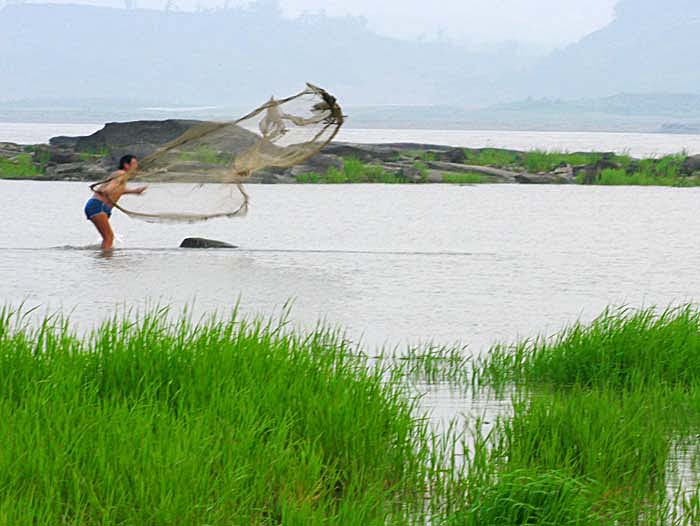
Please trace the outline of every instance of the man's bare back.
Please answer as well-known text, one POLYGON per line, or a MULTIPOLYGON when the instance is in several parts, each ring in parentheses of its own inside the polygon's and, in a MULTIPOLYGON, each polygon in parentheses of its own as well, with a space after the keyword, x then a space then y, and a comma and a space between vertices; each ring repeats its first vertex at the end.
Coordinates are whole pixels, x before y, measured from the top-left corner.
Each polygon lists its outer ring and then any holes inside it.
POLYGON ((101 246, 102 250, 111 250, 113 243, 114 237, 109 220, 113 207, 124 194, 141 194, 146 190, 146 186, 134 188, 127 188, 129 173, 135 171, 138 166, 138 160, 132 155, 126 155, 119 161, 119 169, 113 173, 107 181, 99 185, 92 187, 94 191, 93 197, 86 203, 85 210, 86 217, 94 224, 103 239, 101 246))

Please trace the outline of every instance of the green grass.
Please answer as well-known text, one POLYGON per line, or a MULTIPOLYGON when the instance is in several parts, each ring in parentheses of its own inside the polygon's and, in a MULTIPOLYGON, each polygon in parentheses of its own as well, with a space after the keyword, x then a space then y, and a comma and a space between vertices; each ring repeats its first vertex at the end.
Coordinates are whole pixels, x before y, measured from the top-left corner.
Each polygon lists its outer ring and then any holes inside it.
MULTIPOLYGON (((437 161, 437 155, 435 151, 425 150, 416 149, 414 150, 406 150, 403 154, 415 160, 426 161, 437 161)), ((402 157, 399 155, 397 159, 398 160, 402 157)))
MULTIPOLYGON (((465 165, 488 166, 517 171, 526 171, 530 173, 551 172, 562 166, 589 167, 587 172, 579 171, 576 177, 577 184, 617 185, 700 186, 700 177, 689 177, 681 174, 681 168, 688 155, 684 153, 666 156, 659 159, 633 159, 627 154, 618 154, 591 152, 576 152, 572 153, 536 150, 521 152, 492 148, 485 148, 479 150, 465 149, 465 165)), ((379 164, 366 163, 356 158, 345 158, 341 168, 330 168, 325 174, 309 173, 299 175, 295 178, 302 183, 326 183, 335 184, 358 183, 409 183, 409 178, 388 171, 379 164)), ((418 173, 417 182, 424 183, 428 181, 428 162, 437 159, 434 151, 408 150, 398 155, 396 160, 411 161, 413 170, 418 173)), ((493 178, 486 175, 471 172, 465 168, 465 173, 442 173, 442 182, 454 184, 475 184, 492 182, 493 178)))
POLYGON ((427 182, 428 178, 428 166, 424 162, 420 160, 416 160, 413 165, 414 168, 419 174, 421 184, 427 182))
POLYGON ((595 484, 587 480, 573 478, 567 474, 556 471, 543 471, 520 469, 511 472, 503 473, 499 479, 474 489, 472 506, 454 513, 446 522, 447 526, 517 525, 558 526, 597 526, 602 524, 604 515, 596 510, 599 491, 595 484))
POLYGON ((442 182, 452 184, 479 184, 491 182, 492 179, 486 175, 474 172, 464 172, 460 173, 452 172, 444 172, 442 175, 442 182))
POLYGON ((520 166, 522 162, 520 153, 492 148, 486 148, 479 150, 473 150, 465 149, 465 164, 469 164, 485 166, 501 167, 520 166))
POLYGON ((383 381, 386 374, 354 356, 337 333, 321 331, 305 336, 286 333, 281 326, 272 323, 211 320, 193 324, 185 317, 169 323, 163 310, 138 319, 129 317, 105 323, 89 337, 74 336, 67 321, 48 319, 36 329, 24 324, 15 312, 3 309, 0 322, 0 523, 13 525, 194 524, 349 524, 408 524, 422 516, 429 475, 430 453, 423 423, 415 418, 413 404, 399 394, 399 389, 383 381))
POLYGON ((31 145, 24 147, 24 152, 32 154, 32 159, 34 163, 39 165, 40 169, 44 169, 50 160, 51 158, 51 151, 45 147, 38 147, 31 145))
POLYGON ((41 174, 41 170, 34 164, 31 153, 23 153, 25 154, 20 154, 11 159, 5 158, 0 158, 0 177, 19 178, 31 178, 41 174))
POLYGON ((693 305, 659 311, 608 310, 590 324, 576 323, 553 339, 537 338, 509 347, 496 347, 474 367, 474 383, 491 387, 510 384, 516 387, 512 418, 502 419, 488 437, 481 440, 490 444, 475 454, 470 467, 482 483, 473 492, 470 502, 485 489, 496 492, 513 472, 562 473, 572 481, 588 480, 598 516, 580 521, 565 515, 560 518, 562 524, 691 524, 700 514, 700 490, 685 495, 677 488, 672 491, 675 504, 667 498, 669 490, 669 467, 675 454, 672 444, 680 438, 694 443, 694 463, 700 458, 700 446, 697 441, 700 421, 700 313, 693 305))
POLYGON ((417 347, 404 354, 367 359, 334 331, 322 330, 298 335, 280 322, 211 318, 195 323, 185 315, 173 319, 166 310, 114 318, 86 336, 76 336, 67 320, 51 316, 38 325, 6 307, 0 313, 0 524, 26 525, 179 524, 344 524, 477 526, 482 525, 692 525, 700 515, 700 492, 671 491, 675 443, 689 446, 694 471, 700 463, 700 311, 691 305, 662 311, 609 309, 591 323, 576 323, 553 338, 539 338, 495 348, 474 363, 463 347, 417 347), (433 434, 415 401, 415 383, 444 384, 488 389, 509 384, 513 413, 486 424, 481 418, 466 419, 464 431, 453 423, 445 433, 433 434))
POLYGON ((526 152, 516 152, 500 149, 486 148, 481 150, 465 150, 466 159, 465 164, 471 164, 504 168, 521 168, 533 173, 550 171, 564 164, 569 164, 573 166, 594 164, 603 158, 603 153, 578 153, 548 152, 540 150, 534 150, 526 152))
POLYGON ((639 385, 668 385, 687 388, 700 383, 700 312, 691 306, 671 308, 658 314, 655 309, 636 311, 624 309, 609 309, 589 324, 577 323, 566 329, 553 340, 541 338, 519 344, 512 348, 502 347, 494 349, 487 359, 480 364, 477 374, 491 381, 506 378, 511 381, 546 383, 563 386, 577 385, 606 387, 611 385, 620 389, 630 389, 639 385))
POLYGON ((531 173, 546 172, 551 171, 560 166, 567 164, 574 166, 595 164, 603 158, 603 155, 599 153, 575 153, 547 152, 539 150, 533 150, 524 154, 523 165, 526 170, 531 173))
POLYGON ((219 165, 225 165, 230 164, 233 160, 233 156, 224 152, 217 151, 206 145, 201 145, 191 151, 186 151, 180 152, 178 158, 182 161, 194 161, 206 164, 219 165))
POLYGON ((341 184, 356 183, 375 183, 394 184, 407 182, 405 178, 387 171, 382 166, 371 164, 367 164, 356 158, 351 157, 343 160, 343 164, 341 169, 333 167, 329 168, 326 173, 322 175, 315 172, 297 175, 296 178, 297 182, 302 183, 341 184))
POLYGON ((659 159, 643 159, 638 161, 632 160, 627 157, 616 157, 621 168, 609 168, 602 170, 597 179, 593 184, 606 185, 672 186, 696 186, 700 185, 698 178, 686 177, 681 174, 680 170, 687 156, 684 152, 679 154, 665 156, 659 159))
POLYGON ((111 153, 107 146, 103 146, 98 148, 89 148, 81 151, 79 154, 80 159, 84 161, 94 159, 99 159, 109 157, 111 153))

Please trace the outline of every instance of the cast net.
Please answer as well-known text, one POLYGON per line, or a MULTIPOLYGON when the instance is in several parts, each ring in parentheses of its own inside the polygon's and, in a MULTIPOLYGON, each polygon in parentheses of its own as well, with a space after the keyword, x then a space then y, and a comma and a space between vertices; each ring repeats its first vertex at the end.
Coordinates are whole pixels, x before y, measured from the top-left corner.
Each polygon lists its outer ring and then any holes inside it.
POLYGON ((139 161, 138 168, 122 175, 93 184, 90 188, 102 195, 117 208, 131 217, 154 222, 196 222, 222 217, 233 217, 245 214, 250 200, 242 184, 252 173, 263 171, 279 172, 305 161, 316 154, 335 137, 343 122, 342 112, 334 97, 319 87, 307 84, 306 89, 295 95, 282 99, 274 98, 237 120, 225 122, 203 122, 195 124, 180 136, 139 161), (117 203, 112 200, 114 186, 125 182, 148 185, 147 191, 140 195, 124 194, 117 203))

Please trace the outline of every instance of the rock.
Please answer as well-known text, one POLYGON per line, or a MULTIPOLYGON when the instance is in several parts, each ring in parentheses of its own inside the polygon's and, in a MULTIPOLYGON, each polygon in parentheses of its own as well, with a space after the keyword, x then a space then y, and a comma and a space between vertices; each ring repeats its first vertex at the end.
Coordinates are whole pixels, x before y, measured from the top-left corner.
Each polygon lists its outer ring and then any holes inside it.
POLYGON ((73 162, 53 165, 46 168, 45 174, 45 178, 50 179, 70 180, 79 181, 96 181, 104 179, 109 176, 109 171, 107 170, 98 163, 82 162, 73 162))
POLYGON ((604 154, 602 159, 601 159, 595 163, 595 168, 598 173, 606 169, 620 169, 622 166, 618 163, 611 160, 614 156, 614 154, 608 154, 604 154))
POLYGON ((283 177, 273 173, 263 173, 262 175, 261 184, 277 184, 283 182, 283 177))
POLYGON ((397 159, 399 155, 399 150, 383 146, 368 145, 344 143, 331 143, 321 151, 325 154, 330 154, 344 158, 353 157, 365 162, 370 162, 376 160, 389 161, 397 159))
POLYGON ((573 176, 575 180, 580 179, 581 184, 593 184, 597 181, 598 173, 595 167, 596 166, 586 165, 579 166, 573 167, 573 176))
POLYGON ((225 242, 203 238, 193 237, 186 238, 180 243, 180 248, 195 248, 199 249, 220 248, 238 248, 238 247, 225 242))
POLYGON ((72 149, 62 148, 53 148, 48 153, 50 162, 58 164, 71 163, 75 163, 80 161, 80 155, 72 149))
POLYGON ((465 163, 466 159, 466 155, 463 148, 451 148, 448 150, 439 152, 435 154, 436 160, 451 163, 465 163))
POLYGON ((572 166, 568 164, 564 164, 564 165, 557 168, 550 173, 555 177, 560 177, 565 179, 572 180, 575 178, 574 174, 574 170, 572 166))
MULTIPOLYGON (((191 128, 196 125, 205 123, 205 121, 173 119, 158 121, 137 121, 118 123, 108 123, 100 130, 89 136, 75 138, 74 150, 81 152, 98 152, 106 149, 111 156, 113 161, 117 161, 123 154, 132 154, 138 157, 143 157, 152 153, 160 147, 178 137, 191 128)), ((255 143, 257 136, 253 133, 241 127, 237 127, 233 129, 228 128, 222 132, 214 132, 206 139, 206 146, 213 150, 224 151, 234 154, 255 143)), ((70 138, 57 138, 59 143, 69 143, 70 138)))
POLYGON ((309 159, 303 164, 297 165, 288 169, 283 173, 292 177, 295 177, 302 174, 311 173, 325 174, 330 168, 335 168, 339 170, 343 169, 343 159, 336 155, 326 154, 320 153, 309 159))
POLYGON ((24 148, 21 146, 14 143, 0 142, 0 157, 8 158, 13 157, 20 154, 24 152, 24 148))
POLYGON ((700 171, 700 155, 694 155, 688 157, 684 162, 681 168, 681 173, 688 174, 692 174, 693 172, 700 171))
POLYGON ((427 181, 427 171, 423 171, 413 166, 405 166, 400 169, 399 176, 407 182, 412 183, 419 183, 427 181))
POLYGON ((58 136, 50 139, 49 141, 49 145, 61 148, 75 148, 76 145, 80 137, 58 136))
POLYGON ((524 173, 520 173, 515 176, 516 182, 523 184, 562 184, 573 183, 573 179, 553 173, 542 173, 538 174, 524 173))
POLYGON ((442 183, 443 181, 444 173, 436 170, 428 170, 427 172, 426 181, 424 182, 431 183, 442 183))
MULTIPOLYGON (((497 179, 498 182, 511 183, 516 182, 516 178, 519 173, 492 167, 460 164, 435 161, 429 161, 425 163, 430 168, 446 172, 460 173, 469 172, 474 172, 484 174, 497 179)), ((527 176, 528 174, 523 174, 527 176)))

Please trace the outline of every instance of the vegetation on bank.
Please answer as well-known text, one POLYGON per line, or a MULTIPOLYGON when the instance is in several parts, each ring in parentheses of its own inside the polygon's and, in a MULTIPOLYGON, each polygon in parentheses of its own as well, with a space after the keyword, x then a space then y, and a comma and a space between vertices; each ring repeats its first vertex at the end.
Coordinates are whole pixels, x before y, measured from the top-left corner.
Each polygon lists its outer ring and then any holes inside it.
POLYGON ((179 159, 183 161, 194 161, 206 164, 219 165, 227 165, 231 163, 234 157, 233 155, 218 151, 206 145, 201 145, 191 151, 184 151, 179 153, 179 159))
POLYGON ((524 172, 532 174, 551 173, 559 169, 570 169, 573 175, 573 182, 584 185, 700 186, 700 176, 685 174, 681 170, 688 156, 684 153, 653 159, 636 160, 627 155, 595 153, 570 153, 538 151, 520 152, 490 148, 478 150, 464 150, 464 158, 461 162, 465 167, 463 171, 432 169, 430 163, 439 161, 437 152, 428 150, 407 150, 394 161, 407 160, 412 163, 408 171, 405 166, 388 168, 380 163, 363 161, 354 157, 345 158, 341 168, 330 167, 325 174, 313 172, 296 175, 296 181, 302 183, 386 183, 415 183, 438 182, 453 184, 476 184, 497 182, 498 178, 469 170, 469 166, 481 166, 501 169, 517 173, 524 172))
POLYGON ((358 159, 350 158, 343 159, 341 168, 331 167, 323 174, 313 172, 301 174, 296 176, 297 182, 302 183, 344 184, 349 183, 382 183, 389 184, 404 183, 408 182, 406 178, 388 171, 380 165, 365 163, 358 159))
POLYGON ((52 316, 37 326, 7 307, 0 314, 0 522, 10 524, 371 524, 471 526, 484 525, 692 525, 700 518, 700 440, 700 311, 690 306, 664 311, 607 311, 591 324, 575 324, 553 339, 540 338, 497 348, 472 361, 463 349, 411 349, 407 354, 367 359, 336 332, 321 329, 303 336, 273 322, 211 319, 194 323, 185 315, 173 321, 163 309, 141 317, 114 318, 86 336, 76 336, 67 320, 52 316), (446 382, 450 387, 512 400, 511 413, 488 423, 478 417, 456 420, 439 433, 432 429, 416 403, 416 385, 446 382))
MULTIPOLYGON (((688 156, 684 152, 659 158, 635 159, 627 155, 593 152, 570 153, 535 150, 524 152, 496 148, 439 150, 438 149, 397 149, 390 161, 385 156, 370 160, 371 152, 361 158, 351 155, 337 158, 338 164, 325 170, 296 173, 287 180, 308 184, 341 184, 364 183, 399 184, 418 183, 477 184, 512 180, 518 174, 551 174, 543 180, 554 183, 569 182, 585 185, 627 185, 700 186, 700 173, 685 167, 688 156), (475 167, 495 168, 509 172, 513 176, 504 179, 496 174, 480 173, 475 167)), ((41 146, 27 146, 9 156, 0 157, 0 178, 30 178, 42 176, 52 163, 51 150, 41 146)), ((192 151, 178 152, 177 161, 201 163, 216 166, 226 166, 233 160, 231 156, 205 146, 192 151)), ((74 161, 95 162, 109 156, 109 150, 103 148, 98 151, 74 152, 74 161)))
POLYGON ((34 164, 31 154, 27 153, 23 153, 15 156, 12 158, 6 158, 0 157, 0 177, 11 178, 34 178, 42 173, 39 167, 34 164))

